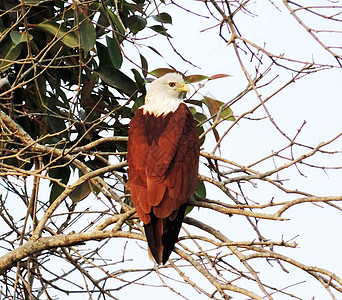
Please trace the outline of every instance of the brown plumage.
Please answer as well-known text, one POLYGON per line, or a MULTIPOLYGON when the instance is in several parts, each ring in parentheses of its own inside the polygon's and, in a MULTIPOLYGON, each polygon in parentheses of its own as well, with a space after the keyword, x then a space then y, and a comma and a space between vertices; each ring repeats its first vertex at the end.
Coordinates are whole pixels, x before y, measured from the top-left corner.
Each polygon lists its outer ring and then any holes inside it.
POLYGON ((145 233, 150 250, 156 262, 165 264, 172 251, 177 240, 183 219, 187 200, 196 191, 199 159, 199 143, 198 134, 193 116, 181 99, 188 90, 180 74, 171 73, 159 78, 152 83, 145 100, 145 105, 136 111, 130 123, 128 148, 129 181, 128 186, 130 190, 132 201, 140 219, 144 223, 145 233))

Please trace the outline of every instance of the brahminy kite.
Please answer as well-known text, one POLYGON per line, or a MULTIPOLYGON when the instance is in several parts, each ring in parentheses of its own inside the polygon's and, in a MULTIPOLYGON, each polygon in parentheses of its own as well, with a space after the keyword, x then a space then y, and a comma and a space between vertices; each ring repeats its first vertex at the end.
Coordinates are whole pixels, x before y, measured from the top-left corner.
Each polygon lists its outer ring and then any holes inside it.
POLYGON ((158 264, 167 262, 177 240, 183 219, 188 199, 195 192, 197 185, 199 158, 199 137, 193 115, 183 101, 189 89, 184 82, 182 75, 175 73, 168 73, 152 82, 146 96, 144 105, 136 111, 130 123, 128 146, 128 155, 129 177, 128 186, 133 204, 140 219, 144 224, 145 233, 149 248, 149 252, 158 264))

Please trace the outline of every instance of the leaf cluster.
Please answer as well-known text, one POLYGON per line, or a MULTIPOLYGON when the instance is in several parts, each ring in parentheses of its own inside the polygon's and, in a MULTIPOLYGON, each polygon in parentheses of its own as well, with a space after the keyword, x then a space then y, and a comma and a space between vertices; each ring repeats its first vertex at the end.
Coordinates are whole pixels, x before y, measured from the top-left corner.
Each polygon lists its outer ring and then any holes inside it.
MULTIPOLYGON (((34 139, 39 139, 42 145, 51 145, 59 149, 71 149, 95 142, 104 137, 127 136, 128 130, 127 124, 134 110, 144 103, 146 76, 150 74, 157 76, 176 70, 162 68, 149 72, 146 58, 140 54, 141 62, 128 71, 122 67, 126 58, 123 49, 125 43, 131 43, 133 37, 143 30, 152 30, 167 37, 165 26, 173 23, 170 14, 145 15, 150 1, 121 2, 120 3, 99 1, 83 2, 46 1, 42 2, 30 0, 22 2, 13 0, 0 2, 0 9, 7 12, 0 19, 1 36, 0 49, 0 76, 8 81, 1 94, 1 109, 13 118, 34 139), (147 27, 149 20, 160 24, 147 27)), ((50 181, 51 188, 50 203, 58 197, 70 179, 74 165, 62 158, 52 161, 50 155, 43 155, 42 160, 48 171, 48 176, 55 180, 50 181)), ((101 152, 102 156, 84 155, 77 158, 93 170, 108 164, 110 153, 124 153, 117 156, 120 161, 125 160, 126 143, 122 142, 102 143, 92 149, 92 153, 101 152)), ((34 156, 24 153, 3 161, 7 164, 30 170, 34 163, 34 156)), ((206 105, 213 117, 224 103, 205 97, 202 101, 192 102, 199 106, 206 105)), ((20 148, 19 141, 14 140, 10 143, 3 143, 0 150, 3 157, 18 152, 20 148)), ((216 75, 212 77, 194 75, 185 77, 186 81, 191 83, 223 77, 216 75)), ((203 124, 207 117, 193 108, 194 115, 199 124, 199 132, 204 133, 203 124)), ((90 193, 91 189, 87 184, 84 192, 80 192, 83 198, 90 193)), ((226 118, 231 112, 228 108, 219 113, 226 118)))

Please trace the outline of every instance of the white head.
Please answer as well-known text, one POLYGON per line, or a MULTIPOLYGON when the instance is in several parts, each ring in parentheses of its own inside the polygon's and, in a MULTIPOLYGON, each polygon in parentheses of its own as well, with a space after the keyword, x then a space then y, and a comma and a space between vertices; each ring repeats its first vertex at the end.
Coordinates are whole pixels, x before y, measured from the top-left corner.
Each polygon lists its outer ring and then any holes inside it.
POLYGON ((168 73, 152 82, 148 91, 146 95, 145 101, 145 105, 143 106, 144 114, 148 112, 157 116, 171 112, 174 112, 185 97, 186 93, 189 92, 189 88, 184 82, 182 75, 178 73, 168 73))

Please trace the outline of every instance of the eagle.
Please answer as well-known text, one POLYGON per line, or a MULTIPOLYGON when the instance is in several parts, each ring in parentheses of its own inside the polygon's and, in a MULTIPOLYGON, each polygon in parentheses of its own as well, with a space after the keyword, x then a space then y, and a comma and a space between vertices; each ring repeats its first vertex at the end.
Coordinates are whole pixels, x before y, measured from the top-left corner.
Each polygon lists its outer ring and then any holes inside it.
POLYGON ((190 88, 185 84, 182 74, 177 73, 168 73, 152 82, 145 98, 145 104, 136 110, 130 124, 129 131, 127 160, 128 164, 128 186, 133 204, 140 219, 144 225, 145 235, 148 243, 150 257, 152 256, 158 265, 166 263, 176 243, 183 220, 187 202, 194 193, 197 187, 200 145, 199 144, 199 136, 193 115, 183 101, 190 88))

